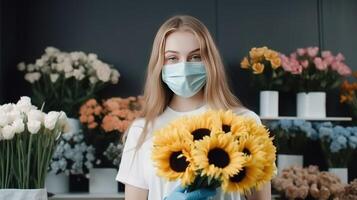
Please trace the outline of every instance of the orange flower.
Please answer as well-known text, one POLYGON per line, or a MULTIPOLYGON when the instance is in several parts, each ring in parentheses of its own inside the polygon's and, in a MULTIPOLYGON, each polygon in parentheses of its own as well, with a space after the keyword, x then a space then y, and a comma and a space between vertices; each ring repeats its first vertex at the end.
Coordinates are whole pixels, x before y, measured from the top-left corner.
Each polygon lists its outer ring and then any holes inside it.
POLYGON ((99 125, 95 122, 88 124, 88 128, 91 129, 93 129, 97 127, 99 125))
POLYGON ((254 63, 252 69, 253 69, 253 73, 256 74, 261 74, 264 70, 264 64, 258 63, 254 63))

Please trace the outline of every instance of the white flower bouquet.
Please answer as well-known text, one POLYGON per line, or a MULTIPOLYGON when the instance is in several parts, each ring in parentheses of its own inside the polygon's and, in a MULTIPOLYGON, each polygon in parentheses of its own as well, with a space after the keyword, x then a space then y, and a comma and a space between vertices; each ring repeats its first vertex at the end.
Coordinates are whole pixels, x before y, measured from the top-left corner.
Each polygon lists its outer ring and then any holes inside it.
POLYGON ((96 93, 110 83, 115 84, 118 82, 120 76, 119 72, 108 64, 98 59, 98 55, 91 53, 87 54, 83 52, 64 52, 52 47, 47 47, 44 54, 32 64, 19 63, 17 68, 25 73, 24 79, 31 83, 32 87, 34 104, 38 106, 42 105, 43 102, 46 102, 45 111, 52 110, 63 110, 70 117, 77 117, 78 113, 78 109, 81 104, 87 100, 94 97, 96 93))
POLYGON ((84 137, 81 131, 73 131, 75 132, 70 132, 61 136, 60 141, 52 157, 49 167, 49 173, 57 174, 64 173, 68 176, 68 175, 73 174, 85 175, 88 179, 89 173, 89 169, 93 168, 93 164, 95 159, 95 148, 91 145, 87 145, 84 139, 84 137))
MULTIPOLYGON (((66 114, 62 111, 58 112, 52 111, 48 113, 44 113, 32 104, 30 97, 23 97, 15 104, 10 103, 0 106, 0 189, 14 188, 21 189, 35 189, 44 188, 45 180, 49 163, 60 137, 62 133, 67 132, 69 128, 66 114)), ((1 191, 0 198, 1 200, 1 191)))

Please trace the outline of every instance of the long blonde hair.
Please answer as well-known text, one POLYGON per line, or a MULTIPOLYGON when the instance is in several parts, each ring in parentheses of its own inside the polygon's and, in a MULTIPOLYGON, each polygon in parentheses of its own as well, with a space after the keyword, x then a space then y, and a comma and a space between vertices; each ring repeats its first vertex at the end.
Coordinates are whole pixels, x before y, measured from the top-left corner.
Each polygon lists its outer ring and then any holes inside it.
POLYGON ((217 48, 208 30, 204 24, 194 17, 185 15, 178 15, 170 18, 162 24, 155 37, 147 71, 146 80, 144 91, 144 99, 143 116, 145 119, 145 125, 137 144, 137 149, 139 149, 143 144, 148 133, 148 126, 152 124, 157 117, 162 113, 168 105, 173 95, 172 91, 165 85, 161 78, 161 71, 164 64, 164 55, 166 38, 171 33, 177 31, 190 31, 196 36, 199 41, 202 61, 204 62, 206 68, 207 76, 206 84, 204 87, 204 98, 211 109, 231 109, 237 107, 243 107, 237 97, 235 97, 229 88, 223 64, 217 48))

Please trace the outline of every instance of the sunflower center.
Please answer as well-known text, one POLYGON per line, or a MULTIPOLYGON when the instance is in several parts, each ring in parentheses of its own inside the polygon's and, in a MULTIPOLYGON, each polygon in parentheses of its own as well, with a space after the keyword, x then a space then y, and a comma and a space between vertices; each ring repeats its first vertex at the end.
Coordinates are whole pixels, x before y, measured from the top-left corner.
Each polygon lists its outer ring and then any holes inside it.
POLYGON ((226 124, 222 125, 222 130, 226 133, 230 132, 231 130, 231 126, 229 125, 224 125, 226 124))
POLYGON ((205 136, 209 136, 211 131, 209 129, 205 128, 200 128, 195 130, 191 133, 193 136, 195 141, 196 140, 200 140, 205 136))
POLYGON ((208 156, 209 164, 212 164, 216 166, 216 167, 223 168, 227 166, 229 164, 230 160, 229 156, 227 152, 220 148, 215 148, 213 149, 212 149, 208 152, 208 156))
POLYGON ((243 153, 248 154, 246 155, 251 155, 251 153, 249 149, 245 148, 243 149, 243 153))
POLYGON ((170 157, 170 165, 171 169, 177 172, 184 172, 189 164, 189 163, 190 162, 186 161, 186 157, 182 155, 181 157, 182 151, 177 151, 179 152, 173 152, 170 157))
POLYGON ((244 166, 243 169, 236 174, 232 177, 230 177, 230 181, 233 182, 238 183, 242 181, 245 177, 246 175, 246 170, 244 166))

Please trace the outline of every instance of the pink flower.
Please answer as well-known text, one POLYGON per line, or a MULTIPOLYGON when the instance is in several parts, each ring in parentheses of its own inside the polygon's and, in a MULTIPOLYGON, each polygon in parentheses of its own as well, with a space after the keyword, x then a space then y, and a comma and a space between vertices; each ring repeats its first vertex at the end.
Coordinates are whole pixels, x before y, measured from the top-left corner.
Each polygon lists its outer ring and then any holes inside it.
POLYGON ((309 61, 307 60, 303 60, 301 63, 301 65, 304 66, 302 67, 306 69, 309 65, 309 61))
POLYGON ((332 51, 323 51, 321 52, 322 58, 331 57, 333 56, 331 52, 332 51))
POLYGON ((342 53, 338 53, 336 57, 336 60, 339 61, 344 61, 345 59, 344 55, 342 53))
POLYGON ((314 60, 314 63, 317 69, 321 71, 326 70, 327 68, 327 64, 325 62, 324 63, 320 57, 316 57, 314 60))
POLYGON ((302 69, 303 69, 301 65, 296 65, 292 67, 292 69, 291 73, 294 74, 301 74, 302 73, 302 69))
POLYGON ((308 47, 307 50, 307 54, 312 58, 316 57, 318 53, 319 49, 318 47, 308 47))
POLYGON ((290 58, 296 59, 297 57, 297 53, 293 52, 295 53, 291 53, 290 56, 290 58))
POLYGON ((352 70, 346 65, 343 63, 341 63, 341 65, 337 70, 338 73, 342 76, 348 76, 352 74, 352 70))
POLYGON ((304 56, 302 55, 306 54, 306 50, 302 48, 298 48, 297 50, 297 54, 300 56, 304 56))
POLYGON ((331 65, 331 69, 337 71, 340 67, 342 63, 336 60, 334 61, 333 61, 331 65))
POLYGON ((329 66, 330 65, 334 62, 335 58, 331 55, 327 55, 329 56, 323 57, 324 58, 323 61, 324 62, 329 66))

